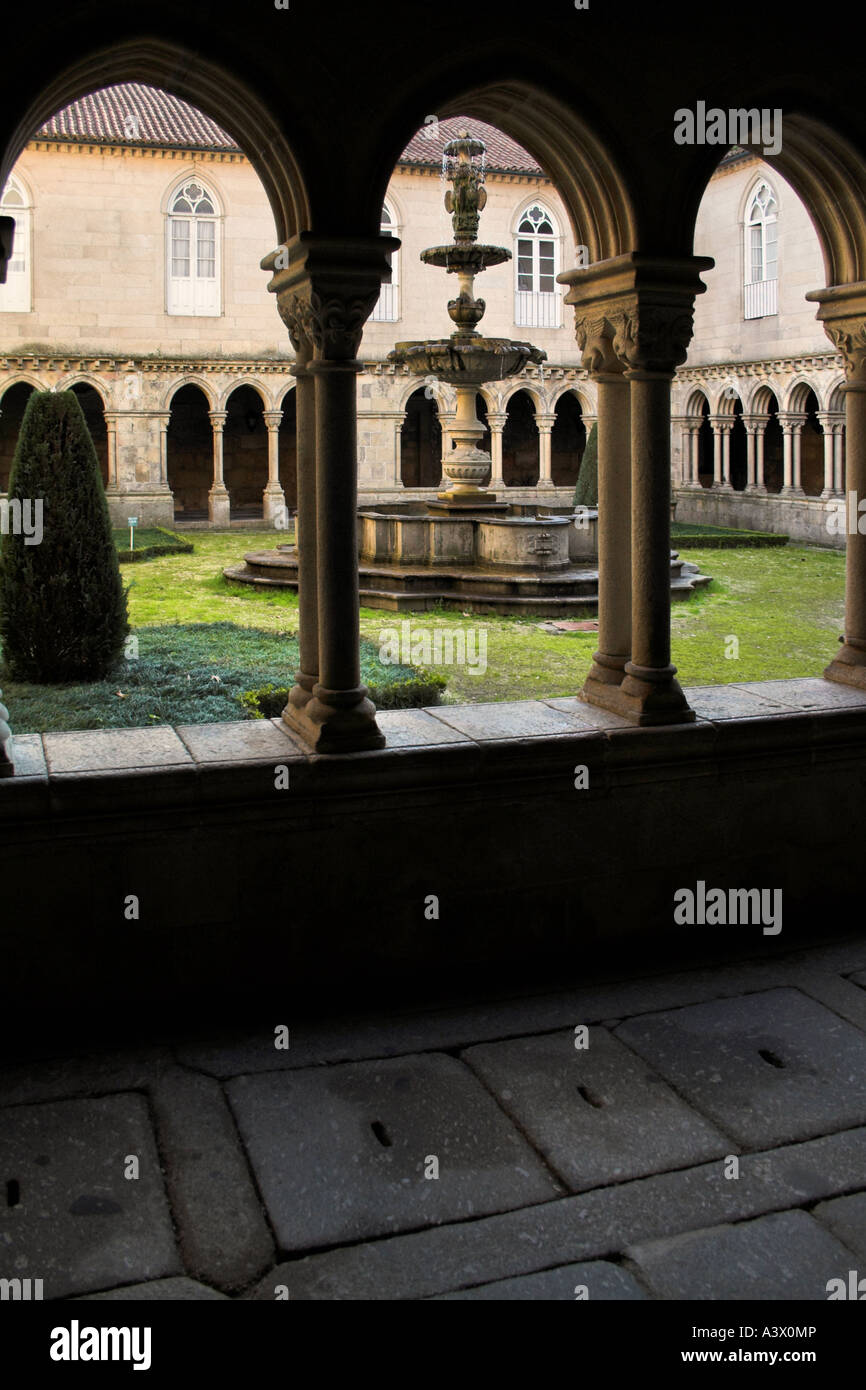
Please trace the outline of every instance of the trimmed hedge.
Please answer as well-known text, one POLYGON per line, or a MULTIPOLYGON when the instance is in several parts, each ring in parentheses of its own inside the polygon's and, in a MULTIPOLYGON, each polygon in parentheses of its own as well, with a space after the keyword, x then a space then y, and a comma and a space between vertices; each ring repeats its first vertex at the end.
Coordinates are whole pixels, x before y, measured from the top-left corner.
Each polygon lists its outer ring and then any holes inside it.
POLYGON ((744 548, 778 547, 788 545, 790 537, 786 534, 765 533, 684 523, 673 523, 671 530, 671 542, 678 547, 723 549, 744 548))
POLYGON ((148 538, 142 546, 137 544, 133 552, 128 547, 129 528, 114 528, 114 535, 119 561, 123 563, 142 561, 168 555, 194 553, 194 544, 176 533, 164 527, 146 528, 140 533, 136 530, 136 541, 140 535, 148 538), (150 540, 150 536, 157 536, 165 539, 150 540))
MULTIPOLYGON (((447 683, 445 678, 435 673, 419 670, 416 676, 405 678, 386 685, 368 684, 369 697, 379 709, 395 709, 418 708, 439 704, 447 683)), ((249 717, 258 719, 279 717, 288 702, 289 687, 269 684, 259 689, 245 691, 236 698, 249 717)))
POLYGON ((41 538, 31 546, 26 536, 13 532, 5 537, 0 560, 0 639, 6 664, 13 679, 47 683, 100 680, 108 674, 121 657, 128 632, 127 592, 123 585, 97 456, 80 403, 73 391, 33 391, 27 403, 15 451, 8 490, 9 502, 27 500, 44 511, 41 538))

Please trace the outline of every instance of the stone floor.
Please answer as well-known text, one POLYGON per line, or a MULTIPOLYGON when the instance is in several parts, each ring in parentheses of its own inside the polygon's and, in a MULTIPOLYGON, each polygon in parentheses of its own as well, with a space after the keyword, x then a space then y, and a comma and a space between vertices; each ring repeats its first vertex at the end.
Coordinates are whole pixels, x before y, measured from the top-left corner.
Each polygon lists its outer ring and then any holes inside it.
POLYGON ((243 1036, 236 1030, 63 1060, 8 1064, 0 1072, 0 1279, 43 1279, 45 1299, 605 1299, 827 1299, 827 1282, 866 1269, 866 934, 787 952, 775 941, 743 946, 737 960, 596 981, 562 993, 450 1005, 402 1015, 299 1024, 287 1016, 243 1036))

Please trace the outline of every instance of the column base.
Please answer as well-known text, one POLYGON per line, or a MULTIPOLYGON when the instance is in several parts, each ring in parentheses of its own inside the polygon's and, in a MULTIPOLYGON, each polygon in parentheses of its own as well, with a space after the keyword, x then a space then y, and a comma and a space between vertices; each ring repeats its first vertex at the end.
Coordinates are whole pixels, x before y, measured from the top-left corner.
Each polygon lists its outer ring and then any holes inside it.
POLYGON ((595 678, 592 672, 579 695, 581 699, 620 715, 640 727, 687 724, 696 721, 695 711, 690 707, 678 682, 674 679, 675 667, 648 670, 627 662, 621 684, 612 684, 595 678))
POLYGON ((263 491, 263 518, 266 525, 274 525, 277 520, 281 520, 285 514, 285 496, 282 488, 279 484, 269 485, 263 491))
POLYGON ((802 489, 792 485, 783 485, 780 491, 779 496, 790 498, 805 498, 805 494, 802 489))
POLYGON ((219 488, 213 486, 208 495, 208 513, 211 524, 228 526, 230 522, 230 495, 225 487, 219 488))
POLYGON ((340 754, 385 748, 386 740, 375 721, 375 706, 366 696, 365 687, 350 691, 326 691, 317 684, 310 698, 300 707, 290 701, 282 713, 283 722, 301 737, 311 750, 320 754, 340 754))
POLYGON ((744 495, 760 495, 767 495, 767 490, 765 486, 756 484, 746 485, 744 491, 744 495))
POLYGON ((718 493, 732 493, 734 490, 730 482, 721 481, 723 482, 713 483, 711 490, 718 493))
POLYGON ((866 691, 866 650, 852 646, 845 642, 838 654, 823 672, 824 678, 866 691))
POLYGON ((552 491, 556 490, 556 486, 551 479, 538 480, 537 489, 539 491, 552 491))

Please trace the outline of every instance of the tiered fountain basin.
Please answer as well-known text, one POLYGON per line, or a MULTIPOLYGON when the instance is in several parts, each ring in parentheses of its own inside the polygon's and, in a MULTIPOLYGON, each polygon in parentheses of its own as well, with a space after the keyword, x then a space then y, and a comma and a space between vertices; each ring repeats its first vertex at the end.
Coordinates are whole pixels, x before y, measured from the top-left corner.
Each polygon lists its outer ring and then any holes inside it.
MULTIPOLYGON (((393 611, 424 611, 437 606, 453 610, 510 615, 523 612, 544 617, 586 616, 595 612, 598 605, 597 512, 531 505, 501 504, 503 510, 451 511, 421 502, 375 504, 359 511, 359 555, 360 601, 362 606, 393 611)), ((247 553, 244 564, 225 568, 225 578, 263 587, 298 588, 298 559, 296 546, 282 545, 273 550, 247 553)), ((674 598, 686 597, 711 579, 671 552, 671 593, 674 598)))

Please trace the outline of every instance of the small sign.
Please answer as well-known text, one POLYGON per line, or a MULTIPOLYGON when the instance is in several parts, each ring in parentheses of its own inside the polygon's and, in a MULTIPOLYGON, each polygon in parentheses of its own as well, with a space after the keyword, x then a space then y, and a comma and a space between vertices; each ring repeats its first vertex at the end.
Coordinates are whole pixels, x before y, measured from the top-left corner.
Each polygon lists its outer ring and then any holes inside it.
POLYGON ((130 551, 134 551, 134 529, 138 523, 138 517, 128 517, 128 522, 130 530, 130 551))
POLYGON ((138 523, 138 517, 128 517, 128 523, 130 527, 135 527, 138 523))

